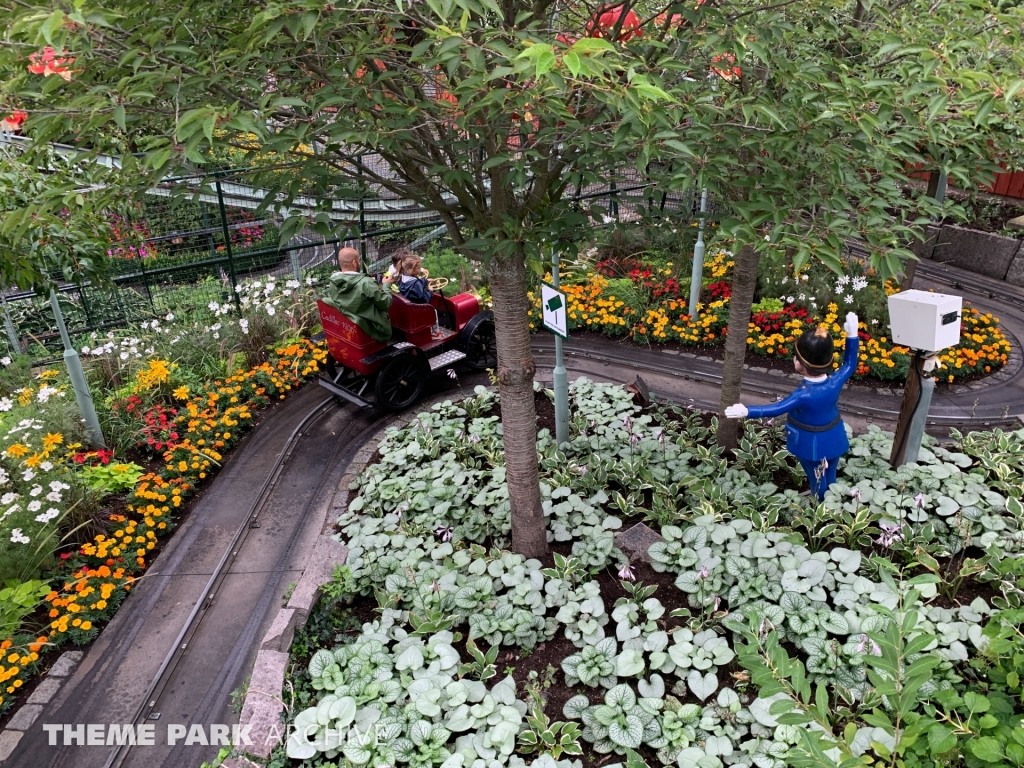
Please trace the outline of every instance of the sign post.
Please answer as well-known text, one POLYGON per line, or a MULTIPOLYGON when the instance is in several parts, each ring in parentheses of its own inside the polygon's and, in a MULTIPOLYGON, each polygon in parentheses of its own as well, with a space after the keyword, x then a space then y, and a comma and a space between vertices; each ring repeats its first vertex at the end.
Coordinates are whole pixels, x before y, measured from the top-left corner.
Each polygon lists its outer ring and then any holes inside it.
POLYGON ((567 337, 567 304, 566 295, 559 290, 559 253, 555 250, 552 255, 552 281, 550 285, 542 283, 541 287, 542 309, 542 325, 555 335, 555 367, 553 373, 553 380, 556 432, 556 444, 560 446, 568 441, 568 391, 567 372, 564 366, 562 344, 563 339, 567 337))
POLYGON ((694 249, 688 310, 691 320, 696 320, 697 314, 697 307, 700 297, 702 281, 703 260, 705 252, 704 233, 708 193, 706 188, 702 190, 697 238, 694 249))

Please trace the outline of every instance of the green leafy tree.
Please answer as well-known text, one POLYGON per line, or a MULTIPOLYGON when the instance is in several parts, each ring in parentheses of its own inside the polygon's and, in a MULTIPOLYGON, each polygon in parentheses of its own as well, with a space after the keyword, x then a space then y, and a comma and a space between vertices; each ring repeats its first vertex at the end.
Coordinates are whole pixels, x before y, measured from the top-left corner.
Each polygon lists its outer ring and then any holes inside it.
MULTIPOLYGON (((425 3, 367 0, 335 5, 317 0, 281 2, 153 2, 149 0, 83 1, 70 10, 43 3, 4 2, 9 32, 0 60, 7 103, 30 114, 24 130, 38 141, 62 140, 99 151, 124 147, 123 170, 137 173, 139 189, 187 164, 200 164, 226 147, 282 158, 287 164, 252 179, 283 206, 300 193, 327 200, 342 179, 356 179, 367 187, 387 190, 438 211, 459 251, 484 262, 492 292, 498 340, 498 371, 514 549, 531 556, 547 552, 537 468, 532 356, 528 323, 527 271, 530 261, 539 268, 542 246, 589 222, 568 203, 566 192, 607 176, 608 170, 632 158, 632 133, 616 130, 625 122, 647 127, 665 93, 653 85, 641 52, 598 37, 556 37, 552 0, 433 0, 425 3), (28 62, 47 48, 58 78, 29 70, 28 62), (460 233, 471 229, 480 235, 468 241, 460 233)), ((563 10, 556 23, 568 29, 585 30, 589 13, 563 10)), ((295 217, 282 228, 282 240, 291 236, 304 222, 295 217)), ((334 226, 325 211, 312 222, 326 231, 334 226)), ((608 28, 609 39, 624 36, 608 28)))

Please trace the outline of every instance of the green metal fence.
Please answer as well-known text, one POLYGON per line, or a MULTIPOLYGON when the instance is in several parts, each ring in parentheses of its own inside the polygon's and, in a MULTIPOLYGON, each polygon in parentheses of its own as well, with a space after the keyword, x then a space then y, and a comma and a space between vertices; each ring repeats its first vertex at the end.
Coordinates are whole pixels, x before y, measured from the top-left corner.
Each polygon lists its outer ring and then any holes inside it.
MULTIPOLYGON (((238 281, 257 275, 273 275, 288 279, 323 279, 335 269, 337 249, 345 245, 359 249, 370 271, 383 271, 396 247, 423 245, 434 237, 445 237, 440 217, 433 211, 369 186, 360 192, 344 188, 328 207, 337 235, 328 239, 306 228, 284 245, 278 243, 283 215, 266 204, 266 195, 254 182, 252 171, 221 171, 214 175, 168 179, 149 192, 130 218, 111 217, 113 237, 108 249, 108 285, 63 285, 59 290, 59 301, 72 337, 79 339, 168 314, 186 298, 194 305, 233 300, 238 281)), ((573 184, 571 196, 582 204, 600 203, 606 220, 637 221, 640 210, 691 217, 695 201, 693 194, 673 196, 657 190, 643 175, 631 169, 596 185, 573 184)), ((7 334, 0 334, 0 345, 8 355, 16 340, 18 350, 41 361, 58 357, 62 348, 47 298, 11 289, 4 293, 4 309, 11 321, 7 334)), ((301 199, 292 202, 291 212, 324 211, 324 202, 301 199)))

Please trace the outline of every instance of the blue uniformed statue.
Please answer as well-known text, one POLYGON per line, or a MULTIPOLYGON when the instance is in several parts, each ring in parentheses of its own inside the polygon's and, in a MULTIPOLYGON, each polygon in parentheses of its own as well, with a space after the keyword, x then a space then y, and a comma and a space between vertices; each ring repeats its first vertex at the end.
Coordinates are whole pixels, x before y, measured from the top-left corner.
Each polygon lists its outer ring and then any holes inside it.
POLYGON ((838 460, 849 450, 849 443, 837 404, 841 389, 856 369, 859 345, 857 315, 849 312, 844 327, 847 337, 843 364, 831 375, 835 345, 826 327, 820 327, 799 337, 795 346, 795 369, 805 377, 800 386, 786 398, 774 404, 748 407, 739 403, 726 408, 725 416, 729 418, 764 418, 788 414, 786 429, 787 448, 800 462, 809 480, 811 492, 821 499, 830 485, 835 482, 838 460))

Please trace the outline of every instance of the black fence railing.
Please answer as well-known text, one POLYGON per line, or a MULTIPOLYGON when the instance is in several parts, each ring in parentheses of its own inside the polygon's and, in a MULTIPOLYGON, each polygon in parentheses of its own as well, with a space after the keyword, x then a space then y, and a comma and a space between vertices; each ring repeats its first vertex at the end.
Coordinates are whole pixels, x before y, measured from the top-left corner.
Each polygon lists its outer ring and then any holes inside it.
MULTIPOLYGON (((166 180, 148 193, 131 218, 111 217, 113 237, 107 252, 109 282, 102 285, 62 285, 57 296, 71 336, 85 344, 88 337, 173 312, 185 294, 192 305, 234 300, 238 281, 260 274, 299 280, 326 278, 334 269, 338 249, 345 245, 358 248, 371 272, 385 269, 391 252, 402 246, 421 246, 446 233, 437 213, 368 185, 358 197, 346 188, 338 198, 328 201, 299 198, 283 213, 252 180, 248 170, 166 180), (307 227, 281 246, 280 229, 285 214, 292 213, 315 215, 327 211, 337 235, 326 238, 307 227)), ((627 222, 641 219, 641 209, 650 215, 669 214, 690 218, 697 210, 693 191, 674 196, 658 189, 633 168, 602 183, 572 186, 570 195, 577 203, 592 205, 601 198, 604 221, 627 222)), ((0 334, 0 345, 8 355, 12 348, 41 360, 58 358, 62 349, 48 298, 14 290, 5 293, 3 307, 6 333, 0 334)))

